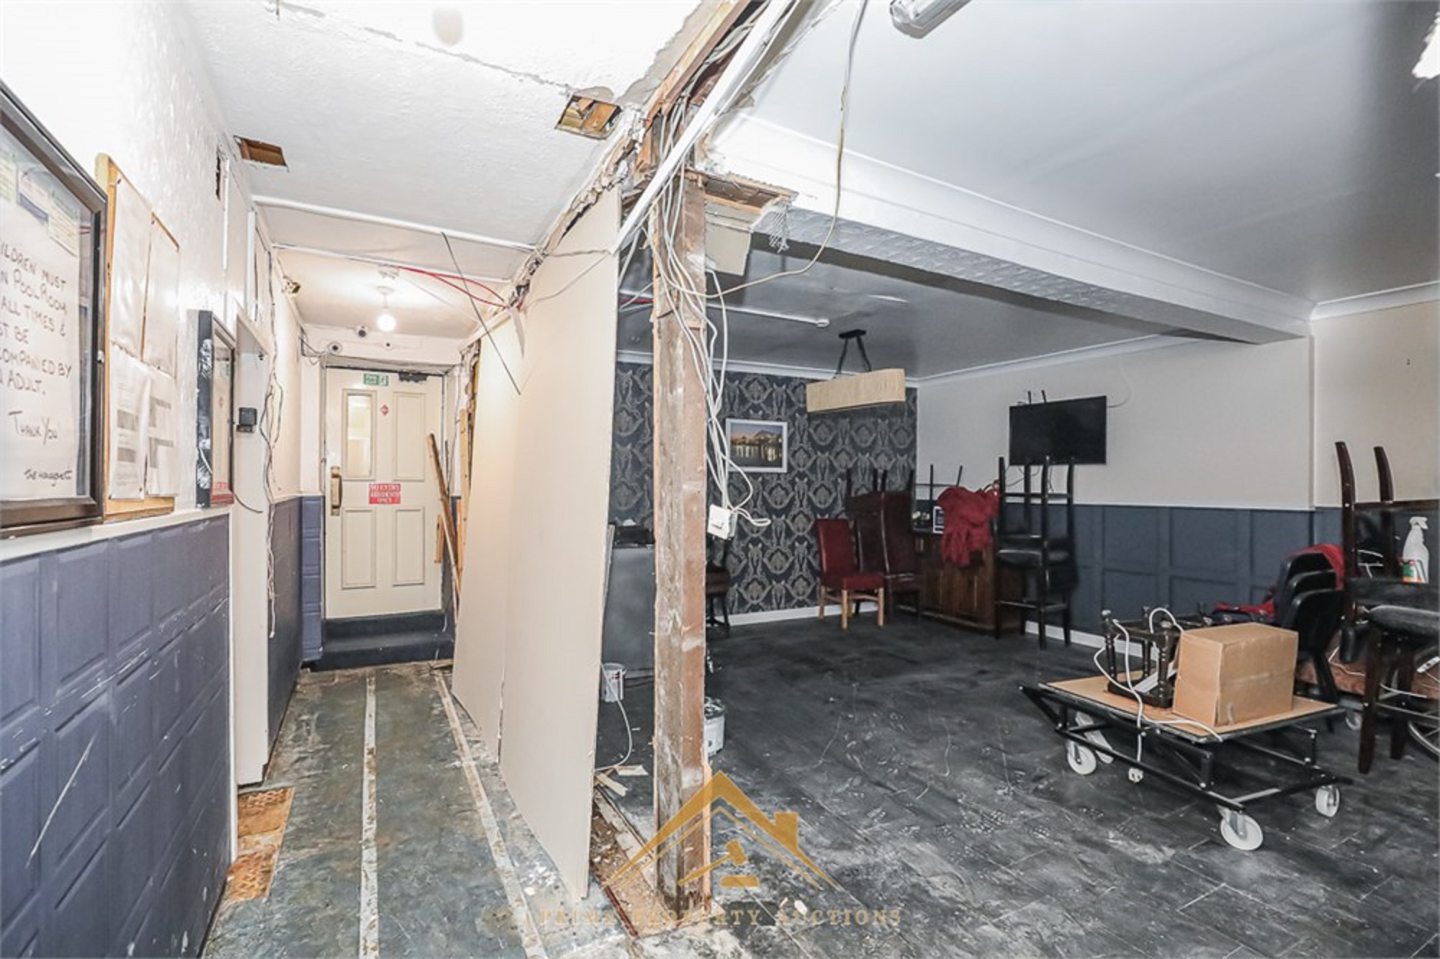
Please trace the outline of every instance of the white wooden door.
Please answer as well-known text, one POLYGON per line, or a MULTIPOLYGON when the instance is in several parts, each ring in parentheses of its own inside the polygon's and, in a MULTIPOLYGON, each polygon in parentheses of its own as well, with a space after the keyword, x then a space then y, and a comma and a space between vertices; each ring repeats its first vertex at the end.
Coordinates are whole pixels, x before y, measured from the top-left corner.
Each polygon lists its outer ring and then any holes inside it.
POLYGON ((438 610, 441 606, 441 567, 435 561, 438 512, 441 507, 427 436, 441 437, 442 378, 407 376, 394 372, 331 369, 326 371, 326 437, 327 497, 325 589, 326 618, 346 618, 438 610))

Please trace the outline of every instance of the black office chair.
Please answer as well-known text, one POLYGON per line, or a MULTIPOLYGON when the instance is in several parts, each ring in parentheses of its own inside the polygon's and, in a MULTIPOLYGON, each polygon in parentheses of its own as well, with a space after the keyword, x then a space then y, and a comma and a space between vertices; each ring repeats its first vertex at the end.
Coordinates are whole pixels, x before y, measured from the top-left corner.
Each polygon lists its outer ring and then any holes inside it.
POLYGON ((1327 702, 1339 702, 1339 693, 1328 659, 1330 644, 1338 632, 1344 613, 1345 595, 1342 590, 1335 588, 1332 574, 1331 588, 1308 591, 1294 596, 1289 606, 1287 621, 1280 624, 1298 633, 1298 655, 1312 664, 1320 692, 1320 698, 1327 702))
POLYGON ((1037 617, 1040 647, 1047 644, 1047 618, 1050 613, 1060 611, 1065 646, 1070 646, 1072 621, 1070 596, 1078 581, 1072 537, 1074 528, 1074 463, 1067 464, 1064 490, 1059 492, 1051 490, 1051 463, 1048 457, 1039 465, 1029 464, 1022 466, 1021 489, 1014 491, 1008 489, 1005 458, 998 460, 998 506, 995 521, 995 558, 997 565, 1018 570, 1026 582, 1025 597, 1019 600, 1000 600, 1000 589, 995 589, 994 634, 999 639, 1003 622, 1002 607, 1018 608, 1037 617), (1064 532, 1058 535, 1052 528, 1052 506, 1063 506, 1064 532), (1037 471, 1039 482, 1038 490, 1032 485, 1037 471))
POLYGON ((1299 599, 1311 593, 1336 590, 1339 586, 1333 569, 1327 564, 1326 568, 1297 574, 1291 577, 1278 589, 1274 598, 1274 624, 1283 628, 1294 629, 1293 621, 1296 615, 1299 599))

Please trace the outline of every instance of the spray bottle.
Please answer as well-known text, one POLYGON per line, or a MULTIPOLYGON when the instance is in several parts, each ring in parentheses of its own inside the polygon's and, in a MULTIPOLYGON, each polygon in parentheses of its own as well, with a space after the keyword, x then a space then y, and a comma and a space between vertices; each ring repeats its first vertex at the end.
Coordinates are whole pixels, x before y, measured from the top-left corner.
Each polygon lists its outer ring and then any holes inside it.
POLYGON ((1410 521, 1411 528, 1403 546, 1401 564, 1402 579, 1408 583, 1427 583, 1430 559, 1428 550, 1425 545, 1423 532, 1428 529, 1426 517, 1412 517, 1410 521))

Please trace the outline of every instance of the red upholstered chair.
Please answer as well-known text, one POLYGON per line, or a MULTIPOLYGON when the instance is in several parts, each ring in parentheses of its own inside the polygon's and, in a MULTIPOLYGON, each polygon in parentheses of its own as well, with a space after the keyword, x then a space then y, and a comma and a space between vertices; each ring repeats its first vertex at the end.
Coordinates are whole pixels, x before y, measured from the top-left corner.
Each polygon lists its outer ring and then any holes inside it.
POLYGON ((885 619, 885 576, 880 572, 860 572, 856 560, 855 545, 849 520, 842 518, 821 518, 814 521, 819 547, 820 573, 818 589, 818 614, 823 620, 827 603, 838 599, 841 607, 841 626, 847 630, 854 602, 865 599, 877 602, 877 624, 883 627, 885 619))

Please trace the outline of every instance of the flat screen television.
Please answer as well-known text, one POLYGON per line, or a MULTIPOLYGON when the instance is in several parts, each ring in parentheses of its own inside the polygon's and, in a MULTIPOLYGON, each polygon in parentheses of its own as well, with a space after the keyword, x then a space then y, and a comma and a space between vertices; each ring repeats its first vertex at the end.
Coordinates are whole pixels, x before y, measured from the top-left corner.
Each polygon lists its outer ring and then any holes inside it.
POLYGON ((1048 455, 1053 463, 1102 464, 1106 463, 1106 426, 1107 396, 1096 396, 1071 400, 1017 405, 1011 407, 1009 415, 1009 461, 1016 464, 1039 463, 1048 455))

